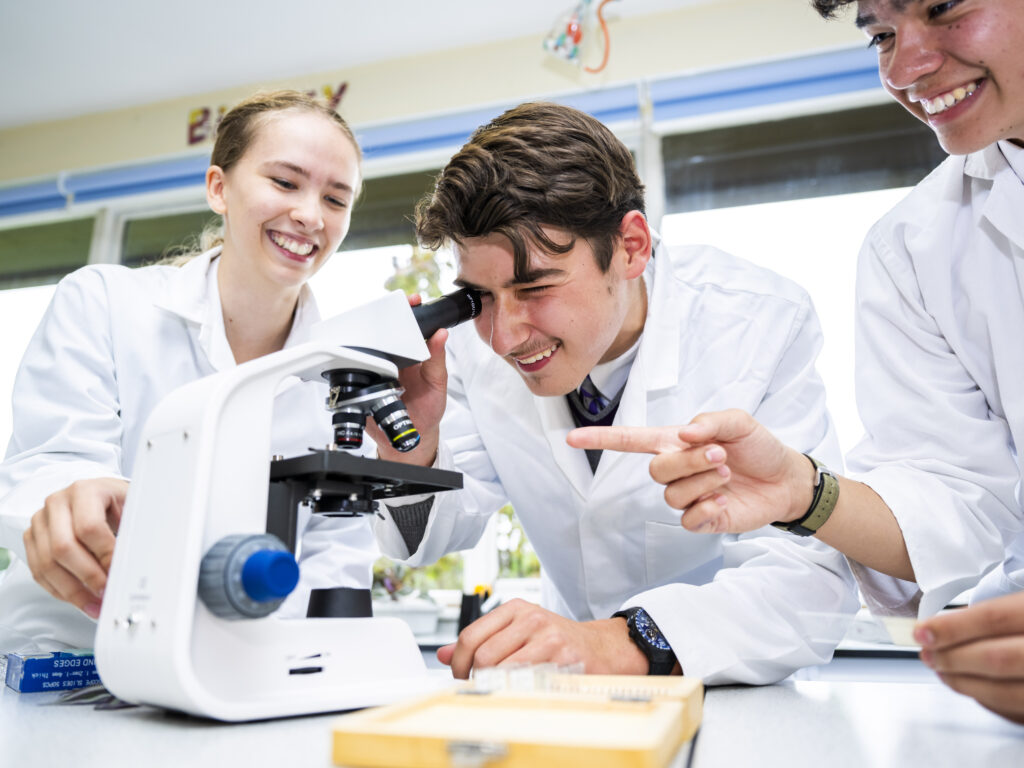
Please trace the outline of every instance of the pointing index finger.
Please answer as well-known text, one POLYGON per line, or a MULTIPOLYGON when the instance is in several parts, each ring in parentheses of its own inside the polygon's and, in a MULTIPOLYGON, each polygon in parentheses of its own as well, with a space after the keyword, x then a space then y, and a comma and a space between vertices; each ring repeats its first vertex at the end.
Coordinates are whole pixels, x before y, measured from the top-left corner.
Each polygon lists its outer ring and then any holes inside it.
POLYGON ((593 450, 611 450, 623 452, 656 454, 681 450, 689 445, 679 439, 679 426, 667 427, 582 427, 570 431, 567 437, 568 444, 577 448, 593 450))

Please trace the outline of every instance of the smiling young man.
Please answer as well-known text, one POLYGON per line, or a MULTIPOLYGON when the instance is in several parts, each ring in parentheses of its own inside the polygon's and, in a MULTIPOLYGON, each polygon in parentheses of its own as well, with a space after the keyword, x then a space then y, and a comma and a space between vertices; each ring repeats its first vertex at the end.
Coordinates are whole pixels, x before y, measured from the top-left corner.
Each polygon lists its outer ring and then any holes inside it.
POLYGON ((749 530, 776 520, 835 546, 847 555, 875 611, 930 616, 965 589, 976 586, 975 601, 1009 593, 967 611, 926 619, 916 628, 924 659, 953 687, 1009 718, 1024 723, 1024 494, 1021 484, 1024 436, 1024 344, 1024 72, 1024 0, 955 0, 948 2, 900 0, 816 0, 815 5, 826 18, 845 6, 856 6, 856 21, 877 51, 882 86, 911 113, 931 127, 950 157, 869 232, 861 253, 857 291, 857 391, 866 436, 846 460, 858 479, 840 477, 834 486, 839 498, 820 505, 814 485, 817 476, 809 461, 745 412, 731 411, 706 415, 671 436, 688 442, 685 451, 659 452, 651 435, 576 433, 574 443, 590 447, 640 449, 657 453, 651 471, 674 493, 686 527, 720 532, 749 530))
POLYGON ((794 443, 838 461, 838 449, 814 363, 822 337, 808 298, 796 285, 707 246, 670 249, 659 245, 644 216, 643 188, 628 150, 602 123, 576 110, 552 104, 525 104, 481 127, 442 171, 432 195, 419 207, 416 231, 428 248, 451 244, 458 264, 458 282, 481 290, 484 308, 474 324, 452 330, 445 360, 434 339, 435 358, 404 377, 407 403, 416 423, 448 402, 439 444, 426 417, 423 444, 409 458, 463 471, 466 490, 418 507, 393 509, 377 526, 385 552, 419 565, 477 542, 490 516, 510 500, 542 562, 544 606, 511 600, 470 626, 438 655, 462 678, 474 667, 520 662, 582 663, 590 673, 686 673, 712 683, 778 681, 800 666, 825 662, 840 638, 841 626, 823 632, 817 615, 856 611, 852 579, 840 556, 816 542, 800 541, 769 528, 746 536, 698 536, 684 530, 641 456, 582 451, 566 444, 566 434, 578 424, 669 424, 739 400, 794 443))

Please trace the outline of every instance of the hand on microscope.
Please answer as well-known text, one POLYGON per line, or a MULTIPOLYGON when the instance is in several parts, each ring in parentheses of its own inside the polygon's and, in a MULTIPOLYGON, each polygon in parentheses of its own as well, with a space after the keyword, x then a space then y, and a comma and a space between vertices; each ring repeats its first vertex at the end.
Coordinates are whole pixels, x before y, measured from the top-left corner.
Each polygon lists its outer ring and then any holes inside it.
POLYGON ((437 649, 437 659, 452 668, 454 678, 468 679, 470 670, 508 664, 537 664, 551 662, 563 666, 582 662, 587 674, 647 674, 650 662, 630 638, 625 618, 621 617, 583 622, 571 620, 526 601, 514 598, 491 611, 465 628, 460 634, 457 642, 437 649))
MULTIPOLYGON (((402 452, 395 450, 371 417, 367 419, 366 431, 377 446, 378 457, 385 460, 431 467, 436 458, 439 440, 440 422, 445 410, 447 394, 447 372, 445 360, 445 346, 448 336, 448 329, 440 328, 426 342, 431 357, 423 362, 400 370, 398 380, 404 391, 402 399, 410 418, 420 435, 420 442, 412 451, 402 452)), ((420 295, 409 296, 410 305, 417 306, 421 303, 420 295)))
POLYGON ((94 619, 98 617, 114 549, 115 541, 129 482, 118 478, 99 478, 78 481, 46 498, 43 508, 36 512, 23 536, 27 563, 36 581, 54 597, 71 603, 94 619))

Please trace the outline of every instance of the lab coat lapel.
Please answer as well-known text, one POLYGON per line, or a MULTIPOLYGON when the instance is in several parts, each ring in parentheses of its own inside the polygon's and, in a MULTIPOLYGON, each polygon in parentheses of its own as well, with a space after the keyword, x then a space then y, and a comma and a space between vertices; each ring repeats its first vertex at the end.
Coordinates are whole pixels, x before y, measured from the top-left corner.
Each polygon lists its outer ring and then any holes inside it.
MULTIPOLYGON (((655 255, 643 278, 654 281, 642 338, 615 416, 614 425, 635 427, 648 425, 648 406, 651 395, 658 391, 673 387, 677 384, 679 375, 678 366, 681 334, 684 328, 679 304, 673 301, 672 290, 673 271, 669 250, 660 246, 655 249, 655 255)), ((604 451, 594 477, 597 484, 612 471, 625 455, 620 452, 604 451)))
POLYGON ((566 399, 562 397, 541 397, 531 396, 540 419, 545 438, 549 444, 555 463, 579 494, 586 499, 589 495, 594 478, 584 451, 569 446, 566 442, 567 433, 575 427, 566 399))

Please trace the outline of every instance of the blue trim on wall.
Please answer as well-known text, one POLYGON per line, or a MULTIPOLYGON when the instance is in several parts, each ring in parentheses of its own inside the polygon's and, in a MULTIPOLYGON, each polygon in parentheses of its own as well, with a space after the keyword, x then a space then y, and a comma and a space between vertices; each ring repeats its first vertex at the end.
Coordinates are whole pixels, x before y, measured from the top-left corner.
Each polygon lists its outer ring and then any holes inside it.
POLYGON ((655 122, 716 113, 746 108, 880 88, 875 51, 864 48, 802 57, 718 71, 694 77, 680 77, 651 82, 650 90, 655 122))
POLYGON ((204 183, 206 170, 209 165, 209 156, 203 155, 142 165, 68 174, 64 179, 63 194, 56 179, 24 185, 0 188, 0 216, 59 209, 64 207, 71 201, 85 202, 188 186, 198 186, 204 183))
MULTIPOLYGON (((366 159, 377 159, 445 147, 458 147, 465 143, 476 128, 489 122, 513 105, 508 104, 481 110, 475 110, 410 122, 365 128, 356 132, 366 159)), ((553 100, 586 112, 607 123, 637 119, 639 114, 638 94, 636 86, 628 85, 575 94, 569 97, 553 100)))
POLYGON ((370 127, 355 131, 366 159, 377 159, 448 146, 459 146, 467 141, 473 130, 489 121, 503 110, 487 109, 452 114, 409 122, 370 127))
MULTIPOLYGON (((865 48, 813 55, 698 74, 671 77, 650 82, 655 122, 879 88, 875 53, 865 48)), ((207 155, 106 170, 67 174, 64 187, 75 201, 91 201, 202 184, 208 163, 207 155)), ((356 132, 367 159, 376 159, 464 144, 478 126, 486 123, 505 110, 507 105, 388 125, 366 127, 356 132)), ((640 105, 637 85, 625 85, 574 94, 555 100, 585 111, 606 123, 638 120, 640 105)), ((62 208, 68 203, 55 179, 0 189, 0 216, 62 208)))
POLYGON ((607 124, 640 119, 640 108, 638 88, 636 84, 585 92, 553 100, 562 104, 573 107, 589 114, 607 124))
POLYGON ((65 206, 66 198, 60 191, 56 178, 47 181, 5 188, 0 188, 0 215, 10 215, 57 209, 65 206))
POLYGON ((74 200, 83 202, 160 190, 203 184, 210 157, 203 155, 151 164, 69 175, 65 184, 67 191, 72 194, 74 200))

